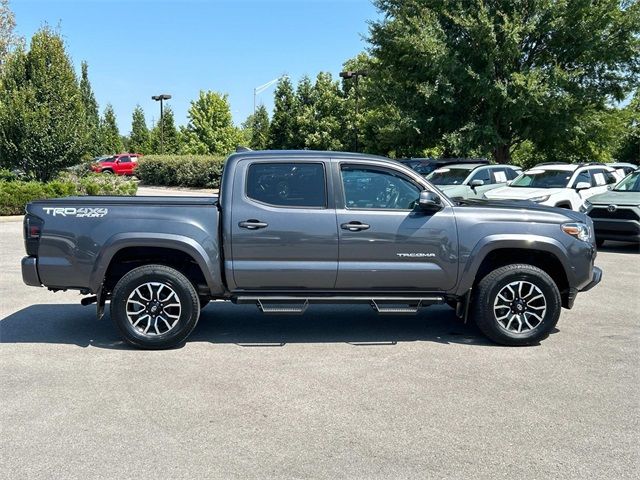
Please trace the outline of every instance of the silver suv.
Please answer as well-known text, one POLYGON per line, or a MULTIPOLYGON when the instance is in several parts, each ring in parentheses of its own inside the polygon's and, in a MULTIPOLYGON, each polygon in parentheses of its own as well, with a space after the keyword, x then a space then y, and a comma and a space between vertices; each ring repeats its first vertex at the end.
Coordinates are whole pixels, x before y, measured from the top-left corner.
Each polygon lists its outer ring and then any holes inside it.
POLYGON ((509 165, 498 165, 468 164, 456 164, 437 169, 426 177, 431 183, 435 185, 452 199, 459 199, 482 198, 485 193, 498 187, 506 185, 507 182, 516 178, 522 171, 520 167, 509 165))

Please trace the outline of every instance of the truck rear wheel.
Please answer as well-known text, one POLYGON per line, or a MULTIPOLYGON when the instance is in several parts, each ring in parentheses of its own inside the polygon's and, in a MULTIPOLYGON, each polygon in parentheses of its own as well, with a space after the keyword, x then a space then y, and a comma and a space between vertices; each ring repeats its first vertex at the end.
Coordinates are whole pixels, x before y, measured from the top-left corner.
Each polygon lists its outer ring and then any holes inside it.
POLYGON ((183 343, 196 326, 200 312, 200 307, 198 295, 192 283, 181 272, 163 265, 146 265, 131 270, 120 279, 113 290, 110 308, 112 318, 125 341, 132 345, 147 349, 164 349, 176 346, 183 343))
POLYGON ((526 264, 513 264, 496 269, 483 278, 478 285, 474 294, 472 314, 480 330, 489 338, 499 344, 515 346, 535 344, 547 337, 558 321, 561 309, 561 297, 557 286, 550 276, 539 268, 526 264))

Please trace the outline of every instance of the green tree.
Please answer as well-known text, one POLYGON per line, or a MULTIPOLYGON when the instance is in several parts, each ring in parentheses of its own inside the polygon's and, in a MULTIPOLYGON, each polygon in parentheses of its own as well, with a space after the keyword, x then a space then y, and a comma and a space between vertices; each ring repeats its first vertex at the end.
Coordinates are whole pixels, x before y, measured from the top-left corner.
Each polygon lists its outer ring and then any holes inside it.
POLYGON ((160 121, 154 125, 150 133, 150 147, 151 153, 175 154, 181 152, 182 138, 175 124, 174 115, 172 110, 169 106, 165 106, 162 118, 162 129, 160 121))
POLYGON ((247 137, 249 147, 254 150, 263 150, 267 148, 269 139, 269 116, 267 110, 263 105, 259 105, 256 110, 256 113, 249 116, 243 125, 244 129, 248 132, 247 137))
POLYGON ((291 81, 286 75, 279 80, 276 86, 274 94, 274 111, 269 132, 269 146, 273 149, 283 149, 300 148, 300 146, 296 141, 296 126, 297 122, 296 118, 298 110, 296 98, 291 81))
POLYGON ((3 167, 22 168, 32 177, 42 180, 48 180, 55 176, 60 169, 76 164, 82 156, 86 143, 86 134, 83 120, 85 115, 79 84, 60 34, 45 26, 33 35, 28 52, 21 48, 11 55, 2 70, 0 94, 0 159, 3 167))
POLYGON ((631 162, 637 165, 640 164, 640 90, 637 90, 629 105, 624 109, 623 114, 624 129, 620 143, 613 157, 619 161, 631 162))
POLYGON ((361 53, 355 57, 346 61, 343 65, 343 71, 364 71, 368 75, 359 77, 356 84, 355 78, 343 79, 342 88, 344 99, 343 112, 344 124, 342 139, 344 149, 383 155, 396 158, 400 157, 441 155, 444 149, 440 145, 434 144, 426 148, 412 118, 402 113, 388 93, 387 85, 388 81, 384 77, 376 59, 364 53, 361 53), (357 133, 358 138, 357 147, 355 139, 357 133))
POLYGON ((146 123, 144 112, 138 104, 134 110, 132 116, 132 123, 131 132, 129 138, 129 146, 128 150, 133 153, 141 153, 145 154, 149 152, 150 145, 150 133, 146 123))
POLYGON ((194 154, 210 154, 225 155, 231 153, 242 140, 241 132, 233 124, 232 117, 227 95, 211 91, 200 91, 199 97, 192 102, 188 114, 188 124, 182 131, 184 142, 184 152, 194 154))
POLYGON ((124 148, 117 124, 115 113, 111 104, 106 105, 100 124, 100 142, 102 154, 112 154, 121 153, 124 148))
POLYGON ((609 100, 621 100, 637 85, 640 68, 640 3, 615 0, 586 1, 572 0, 471 0, 467 1, 417 0, 375 0, 382 17, 371 24, 369 42, 387 96, 402 115, 408 117, 417 133, 415 149, 426 148, 438 143, 459 154, 481 150, 489 151, 498 162, 508 162, 514 149, 525 140, 540 148, 566 141, 585 114, 604 109, 609 100))
POLYGON ((0 71, 6 62, 11 51, 21 45, 22 41, 20 37, 15 34, 15 16, 13 12, 10 8, 8 0, 0 0, 0 71))
POLYGON ((303 109, 301 130, 305 133, 304 148, 319 150, 342 150, 344 146, 342 140, 345 136, 344 107, 344 99, 338 83, 333 80, 330 73, 322 72, 317 75, 316 80, 310 93, 310 106, 303 109))
POLYGON ((314 107, 314 86, 309 76, 304 75, 298 82, 295 92, 294 108, 292 113, 293 117, 292 126, 291 144, 289 148, 294 148, 299 149, 308 148, 308 139, 316 129, 316 117, 314 107))
POLYGON ((85 114, 84 118, 87 137, 86 140, 86 153, 93 156, 101 154, 100 131, 100 122, 98 104, 95 98, 88 76, 88 63, 83 61, 81 67, 80 91, 85 114))

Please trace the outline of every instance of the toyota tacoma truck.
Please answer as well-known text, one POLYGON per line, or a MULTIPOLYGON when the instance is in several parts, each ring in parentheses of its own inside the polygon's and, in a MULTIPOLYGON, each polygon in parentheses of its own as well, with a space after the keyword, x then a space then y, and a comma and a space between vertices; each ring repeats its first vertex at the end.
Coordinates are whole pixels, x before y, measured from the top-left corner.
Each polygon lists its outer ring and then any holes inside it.
POLYGON ((493 341, 507 345, 529 345, 546 338, 557 323, 562 307, 571 308, 578 292, 589 290, 601 280, 601 270, 594 266, 596 251, 592 220, 583 213, 541 206, 529 201, 493 202, 485 200, 452 201, 419 174, 396 161, 362 154, 302 151, 246 151, 232 154, 225 163, 219 196, 193 198, 175 197, 74 197, 28 203, 24 224, 26 255, 21 262, 24 283, 56 290, 76 289, 87 296, 82 304, 97 303, 99 319, 109 301, 110 316, 126 342, 149 350, 181 345, 196 326, 202 307, 212 300, 225 300, 240 304, 254 304, 265 314, 300 314, 312 303, 366 303, 382 314, 410 314, 432 304, 449 304, 461 319, 475 321, 482 332, 493 341))

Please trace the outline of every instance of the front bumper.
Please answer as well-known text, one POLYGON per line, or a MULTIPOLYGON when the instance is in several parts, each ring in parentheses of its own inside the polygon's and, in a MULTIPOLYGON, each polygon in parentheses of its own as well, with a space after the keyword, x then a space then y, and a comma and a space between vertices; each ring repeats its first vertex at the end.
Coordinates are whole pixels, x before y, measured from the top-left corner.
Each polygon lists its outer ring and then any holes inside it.
POLYGON ((602 277, 602 270, 598 267, 593 266, 591 281, 581 288, 570 288, 563 296, 563 308, 571 309, 573 306, 578 293, 587 291, 591 289, 597 285, 601 281, 602 277))
POLYGON ((592 206, 587 213, 592 219, 594 223, 596 238, 604 240, 614 240, 634 242, 640 243, 640 209, 637 207, 624 205, 620 206, 612 205, 606 206, 597 204, 592 206), (612 207, 614 211, 609 211, 607 207, 612 207))
POLYGON ((593 266, 593 272, 591 281, 581 289, 578 291, 583 292, 584 292, 589 290, 596 286, 601 281, 602 275, 602 270, 598 267, 593 266))
POLYGON ((38 275, 37 266, 37 257, 27 256, 22 258, 21 265, 22 275, 23 281, 26 285, 31 286, 38 286, 38 287, 42 285, 38 275))

